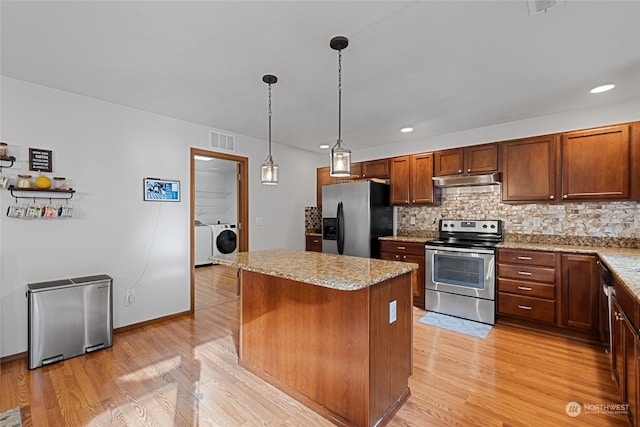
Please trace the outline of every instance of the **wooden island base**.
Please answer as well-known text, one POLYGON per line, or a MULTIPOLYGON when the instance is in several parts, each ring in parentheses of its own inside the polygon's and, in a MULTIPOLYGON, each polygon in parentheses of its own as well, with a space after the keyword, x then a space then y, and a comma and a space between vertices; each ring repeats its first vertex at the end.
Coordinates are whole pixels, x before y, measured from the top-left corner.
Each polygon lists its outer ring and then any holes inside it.
POLYGON ((242 366, 338 425, 369 426, 385 424, 410 395, 407 379, 411 373, 412 327, 411 273, 406 273, 359 290, 339 290, 241 269, 241 314, 239 360, 242 366), (390 323, 390 311, 395 303, 396 319, 390 323))

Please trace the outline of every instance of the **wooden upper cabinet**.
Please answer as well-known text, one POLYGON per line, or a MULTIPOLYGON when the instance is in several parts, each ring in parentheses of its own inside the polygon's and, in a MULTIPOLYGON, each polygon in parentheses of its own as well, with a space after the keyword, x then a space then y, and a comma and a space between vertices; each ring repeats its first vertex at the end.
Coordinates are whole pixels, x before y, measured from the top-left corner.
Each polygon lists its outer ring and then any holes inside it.
POLYGON ((421 154, 412 155, 410 159, 410 196, 412 204, 429 204, 434 203, 433 166, 433 153, 425 153, 421 154))
POLYGON ((456 149, 452 149, 434 152, 434 175, 439 176, 463 174, 464 162, 464 148, 458 148, 456 149))
POLYGON ((630 195, 630 125, 621 125, 583 131, 571 132, 562 134, 560 151, 562 176, 562 200, 571 200, 627 199, 630 195))
POLYGON ((466 173, 470 174, 496 172, 499 168, 498 155, 498 144, 484 144, 486 145, 481 145, 466 147, 464 151, 465 167, 466 173))
POLYGON ((410 183, 410 160, 411 156, 399 156, 401 157, 392 158, 390 162, 391 163, 390 174, 390 205, 410 205, 410 195, 409 191, 410 183))
POLYGON ((434 176, 440 176, 467 174, 487 173, 498 171, 499 167, 498 144, 493 143, 439 151, 434 153, 434 176))
POLYGON ((556 151, 557 135, 544 136, 506 142, 502 143, 502 173, 503 177, 502 190, 502 200, 508 202, 553 201, 557 199, 556 188, 556 151))
POLYGON ((435 202, 433 183, 433 153, 423 153, 409 156, 402 156, 391 159, 391 178, 390 201, 391 205, 431 204, 435 202))
POLYGON ((379 159, 369 161, 361 162, 362 167, 361 174, 361 178, 378 178, 385 179, 390 177, 390 159, 379 159))
POLYGON ((362 168, 363 164, 360 162, 356 163, 352 163, 351 166, 351 173, 349 177, 347 178, 338 178, 339 182, 341 180, 348 180, 359 179, 363 177, 362 174, 362 168))

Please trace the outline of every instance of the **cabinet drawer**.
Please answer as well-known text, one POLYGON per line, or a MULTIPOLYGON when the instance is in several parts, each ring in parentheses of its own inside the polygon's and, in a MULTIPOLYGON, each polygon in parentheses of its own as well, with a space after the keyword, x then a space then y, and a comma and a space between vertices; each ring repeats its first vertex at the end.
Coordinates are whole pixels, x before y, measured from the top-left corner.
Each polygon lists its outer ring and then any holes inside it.
POLYGON ((420 255, 425 256, 425 245, 421 243, 406 242, 394 241, 380 241, 380 248, 381 252, 391 252, 399 254, 405 254, 420 255))
POLYGON ((322 237, 320 236, 311 236, 307 235, 306 238, 306 250, 309 251, 322 252, 322 237))
POLYGON ((551 268, 532 266, 524 265, 502 264, 498 264, 498 274, 499 278, 507 278, 519 280, 542 282, 554 284, 555 282, 555 269, 551 268))
POLYGON ((530 251, 499 249, 498 254, 498 261, 501 263, 514 263, 528 265, 537 265, 542 266, 555 267, 555 253, 551 252, 530 251))
POLYGON ((555 312, 556 305, 555 301, 545 299, 515 295, 499 292, 498 313, 528 319, 551 323, 555 323, 555 312))
POLYGON ((498 278, 498 291, 525 296, 543 298, 553 300, 555 300, 556 287, 552 284, 546 284, 514 280, 510 279, 498 278))

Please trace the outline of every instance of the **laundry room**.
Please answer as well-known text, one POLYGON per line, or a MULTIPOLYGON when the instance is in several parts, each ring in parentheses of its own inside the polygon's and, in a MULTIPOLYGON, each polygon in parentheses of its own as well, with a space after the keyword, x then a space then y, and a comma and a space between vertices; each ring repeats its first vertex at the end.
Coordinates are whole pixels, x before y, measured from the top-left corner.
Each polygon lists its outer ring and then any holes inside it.
POLYGON ((194 233, 195 239, 195 266, 209 265, 208 257, 223 253, 233 253, 237 246, 237 200, 238 196, 237 185, 237 162, 211 157, 194 155, 195 165, 195 199, 194 203, 195 215, 194 233))

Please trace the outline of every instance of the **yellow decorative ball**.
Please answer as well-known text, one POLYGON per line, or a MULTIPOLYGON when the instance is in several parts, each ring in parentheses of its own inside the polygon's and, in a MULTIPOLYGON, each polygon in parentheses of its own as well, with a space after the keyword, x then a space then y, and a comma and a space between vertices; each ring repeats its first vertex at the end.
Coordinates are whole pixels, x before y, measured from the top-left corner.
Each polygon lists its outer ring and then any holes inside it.
POLYGON ((35 184, 38 189, 49 189, 51 186, 51 181, 47 176, 41 175, 35 180, 35 184))

